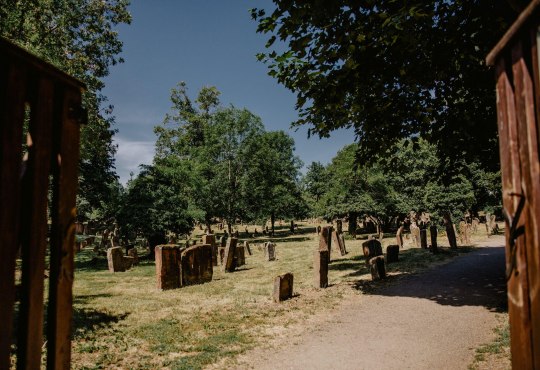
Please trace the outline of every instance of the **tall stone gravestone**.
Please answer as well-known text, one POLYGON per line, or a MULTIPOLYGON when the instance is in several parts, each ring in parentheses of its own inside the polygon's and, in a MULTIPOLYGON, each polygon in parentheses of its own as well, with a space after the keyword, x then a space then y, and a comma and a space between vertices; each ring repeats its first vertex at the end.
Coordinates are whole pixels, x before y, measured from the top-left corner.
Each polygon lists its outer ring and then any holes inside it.
POLYGON ((218 264, 218 248, 216 244, 215 235, 212 234, 202 235, 202 244, 211 246, 212 256, 212 260, 213 266, 217 266, 218 264))
POLYGON ((328 268, 330 260, 331 243, 331 239, 332 227, 323 227, 319 236, 319 244, 318 248, 314 252, 314 286, 317 288, 324 288, 328 287, 328 268))
POLYGON ((123 251, 121 247, 116 247, 112 248, 108 248, 107 250, 107 254, 108 266, 110 272, 121 272, 125 271, 125 267, 124 260, 123 251))
POLYGON ((155 260, 157 283, 157 288, 163 290, 180 288, 180 280, 179 247, 176 245, 158 245, 155 249, 155 260))
POLYGON ((435 225, 431 225, 430 228, 431 249, 431 250, 434 254, 438 254, 437 236, 438 232, 437 228, 435 225))
POLYGON ((337 229, 336 231, 332 231, 332 243, 334 246, 336 251, 340 253, 341 257, 347 254, 347 252, 345 246, 345 242, 343 234, 338 233, 337 229))
POLYGON ((427 230, 425 229, 420 229, 420 245, 422 249, 427 249, 428 245, 427 244, 427 230))
POLYGON ((236 248, 238 240, 237 238, 233 237, 232 237, 227 240, 227 242, 224 253, 222 268, 225 272, 232 272, 236 269, 235 262, 236 248))
POLYGON ((276 259, 275 252, 275 247, 276 247, 275 243, 270 242, 266 242, 263 247, 265 255, 266 260, 269 261, 273 261, 276 259))

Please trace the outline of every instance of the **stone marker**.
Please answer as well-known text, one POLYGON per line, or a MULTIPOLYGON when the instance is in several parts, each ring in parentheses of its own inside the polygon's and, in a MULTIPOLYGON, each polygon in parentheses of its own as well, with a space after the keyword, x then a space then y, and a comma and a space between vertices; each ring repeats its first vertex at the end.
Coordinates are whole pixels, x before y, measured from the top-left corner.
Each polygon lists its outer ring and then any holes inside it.
POLYGON ((236 250, 235 251, 235 259, 236 259, 235 263, 236 267, 239 267, 245 265, 245 248, 242 246, 237 246, 236 250))
POLYGON ((399 251, 400 247, 397 245, 388 245, 386 249, 386 263, 391 263, 398 262, 399 260, 399 251))
POLYGON ((386 277, 384 258, 383 256, 376 256, 378 257, 374 257, 369 260, 370 271, 372 276, 372 280, 374 281, 376 280, 385 279, 386 277))
POLYGON ((431 247, 431 251, 435 254, 439 253, 438 252, 437 237, 438 231, 436 226, 435 225, 431 225, 433 226, 430 226, 430 231, 431 247))
POLYGON ((427 230, 425 229, 420 229, 420 244, 421 248, 426 249, 427 249, 427 230))
POLYGON ((328 268, 330 259, 328 250, 315 250, 314 253, 314 286, 317 288, 324 288, 328 287, 328 268))
POLYGON ((398 229, 396 233, 396 240, 397 244, 401 249, 403 246, 403 235, 404 225, 402 224, 398 229))
POLYGON ((286 273, 286 274, 278 276, 274 279, 274 286, 273 297, 275 303, 280 302, 292 298, 293 290, 293 273, 286 273))
POLYGON ((411 222, 410 229, 411 235, 412 237, 413 245, 417 247, 420 247, 420 229, 414 221, 412 224, 411 222))
POLYGON ((319 250, 327 250, 329 253, 329 259, 331 256, 331 240, 332 232, 333 228, 330 226, 326 226, 321 229, 321 232, 319 238, 319 250))
POLYGON ((178 288, 180 287, 180 280, 179 249, 178 245, 158 245, 155 249, 155 260, 157 283, 157 287, 162 290, 178 288))
POLYGON ((267 261, 274 261, 275 259, 275 247, 276 247, 275 243, 270 242, 266 242, 264 245, 264 250, 267 261))
POLYGON ((123 256, 124 269, 126 270, 131 268, 131 267, 135 265, 135 258, 132 256, 123 256))
POLYGON ((227 240, 227 243, 225 249, 222 263, 222 267, 223 271, 228 272, 232 272, 236 269, 235 262, 236 248, 238 240, 237 238, 233 237, 232 237, 227 240))
POLYGON ((449 212, 445 212, 443 215, 443 219, 449 243, 451 249, 456 249, 457 247, 457 242, 453 223, 449 212))
POLYGON ((107 253, 108 267, 110 272, 121 272, 125 271, 125 269, 123 251, 121 247, 113 247, 115 248, 111 248, 107 249, 107 253))
POLYGON ((183 286, 198 284, 211 281, 213 274, 212 246, 208 244, 191 246, 182 252, 180 258, 180 285, 183 286))
POLYGON ((345 247, 344 239, 343 235, 338 233, 336 229, 335 231, 332 231, 332 244, 335 246, 335 250, 339 252, 341 256, 343 256, 347 253, 345 247))
POLYGON ((133 259, 133 265, 138 265, 139 261, 137 249, 136 248, 132 248, 128 250, 128 256, 132 257, 133 259))
POLYGON ((246 241, 244 241, 244 247, 246 251, 247 251, 250 256, 252 255, 252 254, 249 243, 246 241))
POLYGON ((364 253, 366 264, 368 265, 370 264, 370 260, 375 257, 383 255, 381 243, 377 240, 376 239, 372 239, 362 243, 363 255, 364 253))
POLYGON ((212 260, 213 266, 217 266, 218 264, 218 248, 216 244, 215 235, 212 234, 202 235, 202 244, 211 246, 212 256, 212 260))

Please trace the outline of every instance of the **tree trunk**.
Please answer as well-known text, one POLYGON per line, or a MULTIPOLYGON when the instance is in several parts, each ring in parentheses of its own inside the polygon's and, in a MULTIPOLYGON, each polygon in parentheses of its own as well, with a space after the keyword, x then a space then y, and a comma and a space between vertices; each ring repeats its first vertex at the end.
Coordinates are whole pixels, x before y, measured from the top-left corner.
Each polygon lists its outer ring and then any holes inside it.
POLYGON ((271 214, 271 233, 273 237, 275 230, 275 214, 273 211, 271 214))
POLYGON ((294 233, 295 229, 294 231, 294 219, 292 219, 290 223, 290 232, 293 233, 294 233))
POLYGON ((230 221, 228 219, 227 221, 227 226, 228 234, 231 235, 232 235, 232 225, 230 221))
POLYGON ((457 244, 456 237, 453 224, 451 218, 450 213, 446 212, 443 216, 444 223, 446 230, 448 240, 451 248, 453 249, 457 249, 457 244))
POLYGON ((357 213, 353 212, 350 212, 349 215, 348 220, 349 218, 348 231, 349 235, 356 236, 357 222, 357 213))

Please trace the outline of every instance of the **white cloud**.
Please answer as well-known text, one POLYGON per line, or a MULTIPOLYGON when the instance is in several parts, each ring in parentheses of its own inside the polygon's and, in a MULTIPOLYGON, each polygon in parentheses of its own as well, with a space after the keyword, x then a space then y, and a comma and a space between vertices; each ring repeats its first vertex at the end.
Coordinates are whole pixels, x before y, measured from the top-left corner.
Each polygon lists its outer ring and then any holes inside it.
POLYGON ((130 177, 130 172, 138 174, 140 164, 151 164, 154 156, 154 141, 132 141, 117 137, 113 141, 119 146, 116 155, 116 168, 122 184, 126 184, 130 177))

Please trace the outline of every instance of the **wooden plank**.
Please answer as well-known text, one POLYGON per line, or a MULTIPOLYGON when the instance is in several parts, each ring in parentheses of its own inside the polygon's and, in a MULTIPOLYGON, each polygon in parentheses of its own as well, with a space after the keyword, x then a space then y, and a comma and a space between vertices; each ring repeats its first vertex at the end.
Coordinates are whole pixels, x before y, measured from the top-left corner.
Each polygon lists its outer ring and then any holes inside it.
POLYGON ((55 176, 53 190, 52 224, 51 241, 50 284, 47 334, 48 338, 47 347, 47 368, 52 369, 70 369, 71 349, 70 340, 72 324, 72 289, 74 274, 74 248, 75 226, 74 222, 76 216, 75 201, 77 189, 77 180, 79 152, 79 140, 80 134, 77 119, 73 116, 72 109, 80 106, 81 101, 80 92, 76 90, 66 89, 61 100, 61 106, 55 106, 55 116, 59 113, 59 119, 54 121, 54 170, 55 176))
MULTIPOLYGON (((540 278, 538 266, 540 255, 539 251, 540 245, 540 174, 537 132, 534 101, 534 90, 532 78, 525 60, 525 54, 531 50, 529 42, 519 42, 513 49, 513 67, 516 104, 516 114, 518 126, 519 154, 521 166, 522 190, 526 200, 523 215, 525 227, 525 241, 524 250, 519 253, 524 257, 518 260, 518 271, 528 279, 528 294, 524 298, 525 304, 528 304, 530 313, 529 322, 532 340, 531 347, 532 356, 526 368, 540 368, 540 349, 534 347, 540 346, 540 318, 538 314, 540 310, 540 278)), ((530 40, 527 34, 526 41, 530 40)))
POLYGON ((28 158, 25 175, 23 179, 22 215, 21 220, 22 275, 22 285, 19 321, 18 356, 17 361, 18 369, 35 369, 40 368, 43 339, 43 303, 45 258, 47 226, 47 204, 52 138, 52 109, 54 88, 52 80, 47 79, 41 79, 36 86, 32 86, 31 109, 31 119, 29 131, 31 139, 28 150, 28 158))
POLYGON ((15 262, 17 250, 19 246, 19 216, 20 187, 19 180, 21 168, 22 130, 24 114, 25 74, 21 66, 16 63, 9 64, 6 59, 1 58, 0 63, 0 176, 0 227, 0 251, 2 255, 0 261, 0 369, 8 369, 10 365, 10 351, 12 339, 13 311, 15 292, 14 282, 15 274, 15 262))
POLYGON ((518 18, 507 31, 495 46, 489 53, 486 58, 486 65, 492 66, 496 64, 497 60, 502 53, 524 28, 528 26, 528 24, 531 20, 535 20, 535 16, 537 15, 540 8, 540 0, 532 0, 522 13, 520 14, 518 18))
MULTIPOLYGON (((510 82, 511 70, 508 70, 504 59, 500 58, 496 67, 497 71, 497 105, 499 140, 501 164, 501 175, 503 187, 503 205, 507 213, 513 216, 516 210, 518 199, 511 194, 521 193, 521 175, 518 152, 518 139, 515 112, 515 103, 513 87, 510 82)), ((525 350, 525 357, 530 356, 531 340, 527 324, 528 310, 528 305, 524 306, 524 298, 527 286, 523 286, 521 276, 512 273, 507 283, 508 293, 508 305, 511 336, 511 349, 513 354, 513 364, 517 368, 522 368, 520 351, 525 350), (522 315, 524 309, 526 314, 522 315)), ((506 265, 507 271, 513 269, 513 255, 510 245, 509 223, 505 226, 506 240, 506 265)), ((523 236, 517 240, 516 248, 522 251, 524 245, 523 236)))

